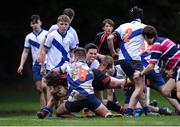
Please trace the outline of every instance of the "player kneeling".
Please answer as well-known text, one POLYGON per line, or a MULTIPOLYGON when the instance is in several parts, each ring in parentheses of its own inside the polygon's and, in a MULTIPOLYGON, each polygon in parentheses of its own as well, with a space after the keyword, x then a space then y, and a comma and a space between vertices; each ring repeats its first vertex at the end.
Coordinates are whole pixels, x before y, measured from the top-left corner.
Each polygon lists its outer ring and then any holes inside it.
POLYGON ((55 71, 51 71, 45 76, 45 80, 47 84, 48 87, 49 85, 51 95, 52 95, 49 101, 48 102, 47 106, 44 108, 40 110, 42 111, 37 112, 37 114, 38 118, 42 119, 51 114, 52 114, 52 110, 53 106, 58 105, 58 103, 66 99, 67 97, 67 86, 66 73, 62 74, 58 73, 60 72, 55 71))

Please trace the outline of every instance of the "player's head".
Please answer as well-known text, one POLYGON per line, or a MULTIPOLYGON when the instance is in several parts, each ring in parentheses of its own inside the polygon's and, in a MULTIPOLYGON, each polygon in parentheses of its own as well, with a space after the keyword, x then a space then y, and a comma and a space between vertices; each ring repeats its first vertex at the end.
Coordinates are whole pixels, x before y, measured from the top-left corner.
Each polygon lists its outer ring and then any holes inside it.
POLYGON ((106 70, 108 74, 112 75, 113 74, 115 70, 114 69, 114 61, 112 57, 108 55, 106 55, 101 61, 101 68, 105 68, 102 70, 106 70))
POLYGON ((64 15, 60 15, 57 20, 57 22, 63 21, 64 22, 70 23, 70 18, 66 15, 62 14, 64 15))
POLYGON ((88 63, 91 63, 92 62, 97 58, 98 48, 95 44, 91 43, 89 43, 85 45, 86 53, 86 58, 88 63))
POLYGON ((91 49, 96 49, 97 50, 98 49, 97 45, 96 45, 93 43, 89 43, 85 45, 86 52, 87 52, 91 49))
POLYGON ((132 7, 129 11, 129 15, 131 20, 141 19, 142 21, 143 17, 143 9, 138 7, 139 6, 136 6, 132 7))
POLYGON ((86 52, 85 48, 79 47, 73 50, 73 57, 74 61, 85 61, 86 59, 86 52))
POLYGON ((102 26, 103 29, 107 34, 111 34, 115 24, 113 20, 109 19, 105 19, 104 21, 103 19, 102 26))
POLYGON ((150 25, 147 25, 147 26, 143 28, 142 32, 142 36, 143 35, 145 40, 146 40, 148 44, 152 44, 154 40, 155 37, 157 37, 157 32, 156 28, 150 25))
POLYGON ((66 15, 60 15, 57 20, 57 24, 59 28, 60 33, 64 34, 67 30, 69 27, 70 22, 71 22, 69 17, 66 15))
POLYGON ((42 23, 40 19, 40 16, 36 14, 32 14, 34 15, 31 15, 30 20, 30 26, 32 27, 33 31, 38 32, 42 29, 41 28, 42 23))
POLYGON ((75 11, 71 8, 65 8, 63 12, 63 14, 67 15, 70 19, 72 21, 75 15, 75 11))
POLYGON ((113 28, 115 24, 114 21, 108 18, 104 20, 103 19, 102 26, 103 28, 106 24, 110 24, 113 28))
POLYGON ((34 15, 31 15, 30 20, 31 18, 31 22, 37 23, 38 21, 39 19, 40 21, 40 16, 36 14, 32 14, 34 15))

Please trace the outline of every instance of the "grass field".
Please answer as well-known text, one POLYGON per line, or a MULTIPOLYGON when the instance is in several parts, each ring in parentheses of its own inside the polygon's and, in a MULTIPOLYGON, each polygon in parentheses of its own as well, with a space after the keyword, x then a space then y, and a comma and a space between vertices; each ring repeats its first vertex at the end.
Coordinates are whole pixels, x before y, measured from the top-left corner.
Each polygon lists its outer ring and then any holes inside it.
MULTIPOLYGON (((53 115, 53 117, 49 117, 45 119, 42 120, 37 118, 35 114, 39 109, 38 98, 37 93, 30 91, 19 91, 9 92, 4 91, 0 92, 0 126, 153 126, 180 126, 180 117, 176 116, 144 116, 139 118, 129 117, 125 117, 103 118, 96 117, 90 118, 84 118, 68 119, 58 118, 53 115)), ((162 106, 168 107, 174 110, 172 106, 162 97, 156 92, 155 91, 151 91, 151 96, 152 94, 151 100, 154 99, 158 100, 159 104, 162 108, 162 106)), ((115 92, 118 93, 118 98, 121 103, 123 103, 123 97, 120 91, 115 92)), ((81 116, 81 112, 76 115, 81 116)))

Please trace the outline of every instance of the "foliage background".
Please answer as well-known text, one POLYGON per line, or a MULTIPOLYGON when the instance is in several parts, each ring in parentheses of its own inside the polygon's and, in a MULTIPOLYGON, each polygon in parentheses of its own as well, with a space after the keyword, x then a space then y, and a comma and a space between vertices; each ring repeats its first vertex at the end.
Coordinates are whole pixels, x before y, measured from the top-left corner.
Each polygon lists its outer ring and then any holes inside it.
MULTIPOLYGON (((19 64, 21 54, 23 49, 24 39, 27 34, 32 31, 29 25, 30 16, 33 14, 39 14, 43 22, 43 28, 48 30, 51 25, 56 23, 57 18, 62 12, 64 8, 69 7, 73 8, 76 13, 75 19, 73 20, 72 25, 76 30, 79 36, 80 44, 82 46, 88 43, 93 41, 96 33, 101 31, 101 22, 106 18, 110 18, 115 21, 116 26, 114 27, 116 28, 122 23, 127 22, 128 20, 127 12, 132 6, 137 5, 144 9, 144 23, 147 24, 154 25, 157 29, 160 35, 168 37, 177 43, 180 42, 180 35, 179 37, 180 29, 180 1, 176 0, 45 0, 37 0, 13 1, 7 0, 2 4, 0 6, 0 40, 1 44, 0 51, 0 90, 6 89, 13 88, 11 89, 22 87, 21 83, 27 87, 24 83, 28 84, 32 84, 31 61, 31 57, 29 57, 25 65, 24 70, 24 76, 18 76, 16 72, 19 64), (5 83, 6 85, 1 85, 5 83)), ((32 89, 32 86, 28 87, 32 89)))

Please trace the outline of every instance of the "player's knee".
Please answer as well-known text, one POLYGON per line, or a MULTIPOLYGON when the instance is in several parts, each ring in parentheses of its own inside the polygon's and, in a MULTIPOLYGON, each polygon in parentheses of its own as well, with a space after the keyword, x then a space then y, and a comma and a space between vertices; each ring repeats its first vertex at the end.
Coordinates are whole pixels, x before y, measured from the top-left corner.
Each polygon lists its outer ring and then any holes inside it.
POLYGON ((41 86, 41 90, 44 92, 48 91, 47 90, 47 86, 41 86))
POLYGON ((42 87, 41 86, 37 86, 36 89, 39 94, 43 92, 42 87))
POLYGON ((168 90, 164 88, 162 88, 162 91, 163 95, 167 96, 168 97, 172 96, 171 95, 171 91, 168 90))
POLYGON ((135 88, 135 91, 134 91, 137 96, 141 96, 143 93, 143 89, 144 88, 139 87, 135 88))
POLYGON ((107 117, 112 114, 103 104, 98 105, 100 106, 94 111, 100 116, 103 117, 107 117))
POLYGON ((109 100, 103 100, 102 104, 103 103, 105 105, 107 105, 108 101, 109 100))
POLYGON ((62 117, 62 115, 70 113, 66 108, 65 105, 65 103, 62 104, 57 108, 56 113, 57 118, 58 117, 62 117))

